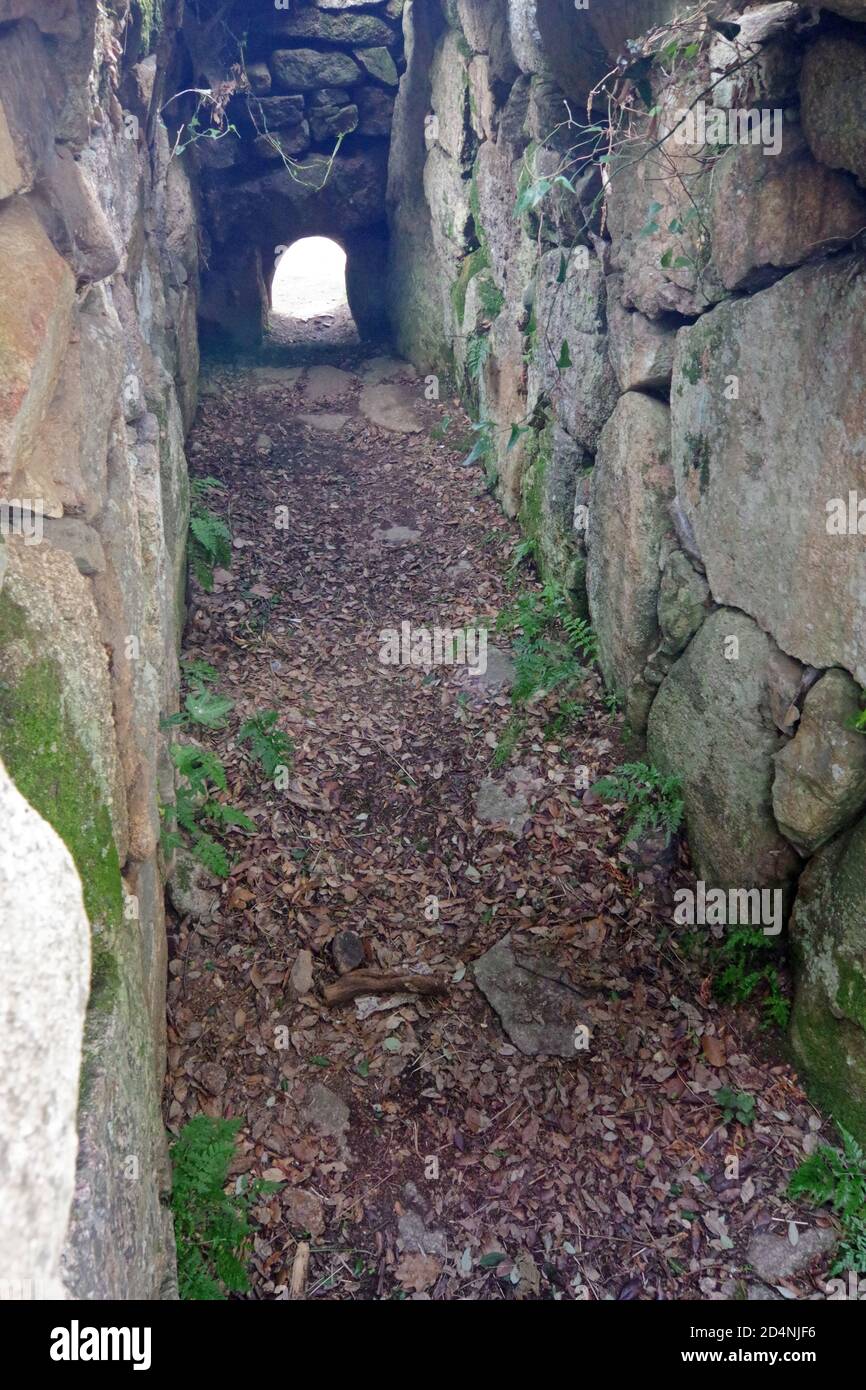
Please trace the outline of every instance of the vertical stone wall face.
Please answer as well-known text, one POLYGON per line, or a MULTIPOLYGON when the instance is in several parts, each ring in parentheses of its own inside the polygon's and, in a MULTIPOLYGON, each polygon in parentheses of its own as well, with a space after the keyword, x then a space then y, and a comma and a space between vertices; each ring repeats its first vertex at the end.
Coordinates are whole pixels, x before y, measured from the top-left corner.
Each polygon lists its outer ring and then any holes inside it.
POLYGON ((0 1121, 9 1162, 0 1166, 3 1209, 11 1223, 0 1242, 15 1259, 2 1275, 86 1298, 151 1299, 171 1295, 173 1254, 170 1218, 161 1196, 169 1187, 160 1102, 165 1052, 165 933, 159 839, 159 781, 166 771, 161 719, 178 708, 177 654, 184 603, 188 492, 183 442, 196 402, 198 245, 194 202, 183 160, 170 158, 169 135, 150 109, 159 69, 140 41, 141 8, 83 0, 0 0, 0 505, 0 760, 0 929, 17 996, 30 1002, 0 1040, 8 1092, 0 1121), (25 1151, 30 1130, 11 1105, 17 1090, 32 1115, 50 1110, 57 1133, 40 1139, 53 1153, 25 1151))
POLYGON ((794 905, 789 924, 798 972, 792 1034, 803 1069, 832 1113, 866 1136, 866 858, 866 737, 850 727, 866 700, 866 260, 866 154, 860 97, 866 77, 866 4, 836 0, 820 12, 799 3, 718 3, 732 37, 687 21, 692 6, 680 0, 604 0, 580 9, 568 0, 410 0, 405 13, 407 71, 397 101, 388 188, 392 230, 389 308, 398 345, 422 367, 452 371, 475 419, 488 424, 489 466, 504 506, 536 540, 542 568, 567 584, 598 630, 603 673, 658 767, 682 775, 695 874, 716 887, 780 887, 794 905), (634 114, 630 135, 615 140, 606 159, 577 125, 603 124, 608 111, 592 90, 618 63, 634 114), (679 125, 699 99, 725 125, 721 137, 679 125), (749 111, 768 114, 766 127, 742 124, 749 111), (574 157, 580 139, 595 157, 574 157))

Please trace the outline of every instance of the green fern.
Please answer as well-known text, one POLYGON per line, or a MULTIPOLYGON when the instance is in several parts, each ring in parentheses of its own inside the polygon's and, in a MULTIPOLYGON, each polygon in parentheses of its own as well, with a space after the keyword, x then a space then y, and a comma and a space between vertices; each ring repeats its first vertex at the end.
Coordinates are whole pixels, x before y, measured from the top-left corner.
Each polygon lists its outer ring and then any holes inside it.
POLYGON ((259 1195, 277 1191, 283 1184, 258 1180, 246 1185, 242 1179, 239 1191, 230 1196, 225 1191, 236 1148, 236 1134, 244 1121, 198 1116, 185 1125, 170 1150, 173 1169, 172 1207, 177 1248, 179 1293, 182 1300, 202 1300, 225 1301, 227 1293, 245 1293, 250 1287, 246 1268, 253 1234, 249 1216, 250 1206, 259 1195))
POLYGON ((466 365, 469 376, 476 382, 480 380, 484 366, 490 355, 490 341, 486 335, 474 334, 468 339, 466 355, 466 365))
POLYGON ((843 1228, 843 1237, 830 1275, 836 1275, 850 1269, 858 1273, 866 1273, 866 1157, 860 1143, 837 1121, 837 1127, 842 1140, 842 1151, 825 1144, 801 1163, 791 1178, 788 1189, 789 1196, 795 1199, 808 1197, 821 1206, 829 1204, 839 1217, 843 1228))
POLYGON ((213 490, 224 490, 223 484, 210 476, 191 481, 192 505, 189 524, 190 534, 189 551, 190 563, 198 583, 207 592, 211 592, 213 587, 213 571, 216 566, 228 567, 231 560, 231 533, 225 522, 203 504, 203 499, 213 490))
POLYGON ((783 991, 778 965, 779 948, 777 942, 758 927, 745 924, 730 925, 724 939, 713 954, 714 977, 713 982, 714 994, 724 1003, 743 1004, 756 995, 760 996, 764 1027, 775 1025, 783 1029, 787 1024, 790 1012, 790 1004, 783 991))
POLYGON ((667 844, 680 827, 683 816, 682 780, 677 776, 663 774, 645 763, 622 764, 610 775, 599 780, 592 788, 593 793, 605 801, 624 802, 627 834, 623 843, 628 844, 646 833, 663 832, 667 844))
POLYGON ((277 711, 269 710, 256 715, 243 724, 238 735, 240 742, 250 742, 252 754, 261 765, 266 777, 273 781, 279 767, 290 766, 294 755, 294 742, 276 727, 278 716, 277 711))
POLYGON ((210 831, 230 826, 254 832, 256 826, 243 811, 216 799, 213 793, 227 790, 227 776, 221 760, 209 750, 190 745, 174 744, 171 749, 171 758, 180 775, 174 806, 162 808, 165 824, 162 839, 164 854, 187 844, 191 852, 211 873, 220 878, 228 878, 231 867, 227 852, 210 831))
POLYGON ((231 534, 224 521, 209 511, 197 510, 190 516, 190 560, 196 579, 205 592, 212 592, 214 580, 214 568, 218 566, 227 567, 231 559, 231 534))
POLYGON ((509 719, 493 753, 492 766, 498 769, 505 765, 510 759, 517 745, 527 722, 524 717, 514 714, 509 719))

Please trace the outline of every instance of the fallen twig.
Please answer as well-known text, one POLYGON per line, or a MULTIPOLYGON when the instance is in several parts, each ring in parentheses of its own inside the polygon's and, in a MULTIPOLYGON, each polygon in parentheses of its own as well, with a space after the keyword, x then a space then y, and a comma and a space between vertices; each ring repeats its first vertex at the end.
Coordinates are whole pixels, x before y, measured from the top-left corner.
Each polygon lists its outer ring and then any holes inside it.
POLYGON ((347 974, 338 981, 325 987, 323 993, 324 1001, 330 1005, 343 1003, 359 995, 378 994, 397 991, 429 995, 447 993, 447 982, 441 977, 417 974, 406 971, 398 972, 381 972, 370 969, 358 969, 347 974))

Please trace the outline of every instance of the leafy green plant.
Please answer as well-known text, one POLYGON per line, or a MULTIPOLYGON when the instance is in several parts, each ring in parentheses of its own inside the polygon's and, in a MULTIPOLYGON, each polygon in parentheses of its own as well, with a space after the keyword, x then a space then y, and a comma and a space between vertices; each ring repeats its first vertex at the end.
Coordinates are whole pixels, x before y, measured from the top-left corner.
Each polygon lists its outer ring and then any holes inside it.
POLYGON ((496 285, 492 279, 482 275, 477 281, 477 287, 478 297, 486 316, 492 320, 498 316, 504 305, 504 294, 496 285))
POLYGON ((463 461, 463 466, 469 466, 476 462, 480 462, 484 472, 487 489, 492 490, 498 482, 498 469, 496 465, 496 450, 492 422, 487 419, 471 422, 471 428, 476 437, 471 451, 463 461))
POLYGON ((228 1292, 244 1293, 250 1288, 246 1267, 253 1234, 249 1210, 258 1196, 279 1190, 281 1183, 241 1178, 233 1195, 225 1192, 236 1146, 236 1134, 244 1121, 219 1119, 199 1115, 184 1126, 170 1150, 173 1169, 172 1206, 177 1247, 179 1292, 181 1300, 225 1300, 228 1292))
POLYGON ((509 719, 493 753, 492 766, 497 769, 503 767, 510 759, 518 743, 526 724, 525 717, 514 713, 509 719))
POLYGON ((530 537, 524 537, 514 545, 512 552, 508 572, 510 576, 514 577, 522 564, 535 561, 537 554, 537 541, 530 537))
POLYGON ((837 1121, 837 1127, 842 1140, 842 1150, 823 1144, 799 1165, 789 1182, 788 1194, 793 1199, 809 1198, 820 1206, 829 1205, 840 1218, 843 1234, 831 1275, 836 1275, 850 1269, 858 1273, 866 1273, 866 1157, 860 1143, 837 1121))
MULTIPOLYGON (((587 673, 576 656, 592 657, 596 649, 595 635, 588 623, 577 615, 565 590, 554 581, 547 581, 540 591, 519 592, 496 619, 495 631, 514 636, 515 675, 511 691, 512 703, 518 707, 524 706, 537 695, 559 689, 564 692, 583 681, 587 673)), ((555 737, 561 735, 583 708, 572 699, 562 699, 552 722, 555 737)), ((521 721, 507 727, 494 756, 494 765, 499 766, 509 758, 526 721, 521 721)), ((535 554, 534 542, 524 539, 515 548, 512 559, 512 573, 523 559, 535 554)))
POLYGON ((209 750, 191 745, 174 744, 171 749, 171 758, 180 776, 174 806, 164 808, 164 817, 168 823, 163 835, 163 848, 167 852, 185 845, 183 831, 189 838, 189 847, 194 856, 212 873, 221 878, 229 877, 230 863, 225 849, 210 832, 236 827, 253 832, 256 826, 244 812, 217 799, 217 793, 227 791, 227 776, 221 760, 209 750))
POLYGON ((556 714, 548 723, 544 731, 544 737, 548 740, 554 740, 565 736, 585 711, 585 705, 580 701, 565 699, 560 702, 556 714))
POLYGON ((743 1004, 756 995, 760 995, 765 1028, 774 1025, 786 1027, 790 1011, 790 1004, 783 990, 778 965, 778 946, 774 938, 767 936, 760 927, 744 924, 728 926, 724 939, 715 952, 713 985, 716 996, 725 1003, 743 1004))
POLYGON ((644 763, 623 764, 608 776, 599 780, 592 788, 594 794, 607 801, 624 803, 626 808, 626 823, 628 830, 624 843, 628 844, 646 833, 663 832, 668 844, 681 825, 683 814, 682 781, 677 775, 667 775, 644 763))
POLYGON ((190 689, 185 699, 183 710, 163 720, 163 727, 173 727, 194 724, 211 729, 221 729, 225 727, 228 715, 235 704, 229 697, 223 696, 208 688, 218 679, 218 672, 208 663, 200 659, 182 663, 183 671, 190 689))
POLYGON ((277 711, 269 710, 255 715, 241 726, 238 736, 240 741, 251 745, 251 753, 261 765, 266 777, 272 781, 280 766, 290 766, 294 753, 294 742, 276 726, 278 717, 277 711))
POLYGON ((484 366, 490 354, 490 341, 488 336, 480 334, 471 334, 467 342, 466 357, 466 366, 469 376, 477 382, 480 380, 484 366))
POLYGON ((754 1122, 755 1114, 755 1098, 748 1093, 735 1091, 730 1087, 723 1087, 715 1092, 715 1100, 722 1111, 725 1122, 729 1123, 735 1120, 745 1126, 750 1125, 754 1122))
POLYGON ((212 592, 214 579, 214 568, 218 566, 227 567, 231 561, 231 533, 225 522, 203 504, 203 499, 209 491, 223 486, 218 480, 209 477, 193 480, 191 486, 192 502, 189 527, 190 531, 189 551, 190 563, 198 583, 205 592, 212 592))

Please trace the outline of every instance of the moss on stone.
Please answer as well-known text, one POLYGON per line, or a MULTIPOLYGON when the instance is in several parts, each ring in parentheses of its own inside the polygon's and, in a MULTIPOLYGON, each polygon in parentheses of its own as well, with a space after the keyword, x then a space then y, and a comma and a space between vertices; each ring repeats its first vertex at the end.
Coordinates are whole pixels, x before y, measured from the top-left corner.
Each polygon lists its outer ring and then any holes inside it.
POLYGON ((452 285, 450 292, 458 329, 462 329, 465 310, 466 297, 469 284, 474 277, 489 267, 489 257, 486 249, 482 246, 471 252, 463 259, 458 277, 452 285))
POLYGON ((866 979, 862 969, 858 968, 843 956, 839 956, 836 961, 839 982, 836 994, 836 1005, 848 1018, 852 1020, 866 1033, 866 979))
POLYGON ((848 1020, 837 1018, 829 1008, 806 987, 801 987, 798 995, 792 1030, 792 1040, 795 1052, 804 1069, 807 1090, 815 1102, 836 1121, 840 1122, 862 1141, 866 1143, 866 1101, 852 1087, 852 1071, 848 1056, 862 1054, 862 1035, 859 1028, 848 1020))
MULTIPOLYGON (((85 907, 94 933, 92 1006, 104 1007, 116 989, 118 977, 113 948, 115 937, 123 922, 123 901, 120 868, 109 811, 103 799, 91 763, 64 710, 61 671, 51 656, 37 656, 22 664, 5 661, 0 676, 0 753, 18 790, 62 838, 72 856, 81 879, 85 907)), ((25 611, 5 594, 0 597, 0 651, 15 643, 26 649, 29 631, 25 611)))
POLYGON ((541 540, 542 520, 542 495, 545 475, 550 461, 550 427, 548 426, 542 431, 534 434, 532 443, 528 451, 529 457, 524 477, 521 507, 519 517, 521 528, 529 538, 537 541, 541 540))

